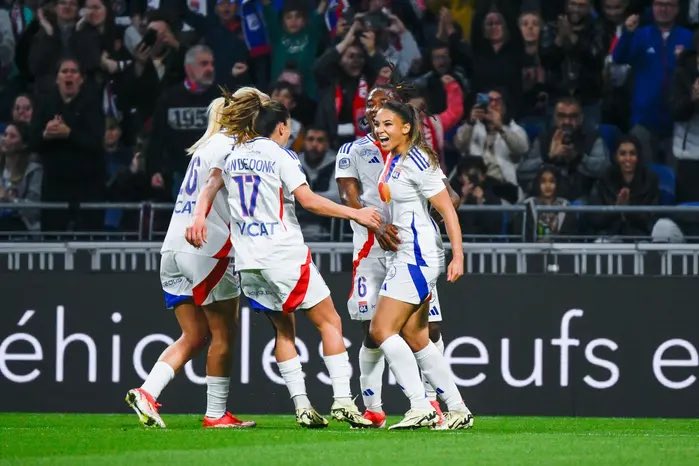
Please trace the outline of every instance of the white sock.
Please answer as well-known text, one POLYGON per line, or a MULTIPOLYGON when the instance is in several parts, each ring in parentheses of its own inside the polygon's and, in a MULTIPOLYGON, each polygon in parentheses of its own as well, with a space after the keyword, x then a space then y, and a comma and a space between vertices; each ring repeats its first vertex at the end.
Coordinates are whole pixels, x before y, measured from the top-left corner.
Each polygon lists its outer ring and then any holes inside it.
POLYGON ((378 348, 369 348, 363 345, 359 352, 360 386, 365 407, 371 411, 379 412, 382 411, 382 392, 383 374, 385 367, 385 361, 382 351, 378 348))
POLYGON ((352 370, 347 351, 339 354, 328 356, 322 356, 330 377, 333 390, 333 398, 336 400, 347 401, 351 401, 350 376, 351 378, 352 370))
POLYGON ((162 391, 175 376, 175 370, 165 362, 159 361, 155 363, 148 376, 140 388, 146 391, 156 399, 159 397, 162 391))
POLYGON ((397 334, 386 339, 380 347, 394 374, 399 385, 410 401, 411 409, 431 409, 429 402, 425 395, 423 384, 421 382, 418 367, 415 358, 407 343, 397 334))
POLYGON ((207 407, 205 416, 214 419, 219 419, 225 414, 228 396, 229 395, 230 377, 206 376, 207 390, 207 407))
POLYGON ((430 341, 426 347, 414 354, 416 361, 422 372, 429 381, 446 404, 449 411, 465 411, 466 407, 456 385, 447 362, 442 354, 438 350, 436 345, 430 341))
MULTIPOLYGON (((428 398, 431 402, 437 400, 437 394, 435 390, 424 375, 425 374, 421 374, 422 379, 425 389, 426 394, 428 398)), ((438 341, 434 343, 437 348, 442 355, 444 351, 444 344, 441 335, 438 341)))
POLYGON ((295 405, 295 409, 307 408, 311 408, 310 400, 308 399, 304 380, 305 376, 303 372, 300 360, 298 356, 297 356, 289 360, 277 363, 281 375, 284 380, 291 397, 295 405))

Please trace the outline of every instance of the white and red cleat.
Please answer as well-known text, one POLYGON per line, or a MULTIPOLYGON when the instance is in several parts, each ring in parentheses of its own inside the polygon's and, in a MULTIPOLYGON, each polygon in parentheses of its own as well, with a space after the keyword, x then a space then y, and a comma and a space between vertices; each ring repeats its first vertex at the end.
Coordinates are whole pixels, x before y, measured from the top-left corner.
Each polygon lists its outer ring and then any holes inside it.
POLYGON ((141 388, 135 388, 128 391, 124 401, 135 411, 138 416, 141 423, 146 427, 156 427, 165 428, 166 426, 159 414, 160 403, 157 403, 153 396, 149 393, 141 388))
POLYGON ((438 400, 431 400, 430 403, 437 413, 438 416, 438 420, 435 429, 439 430, 440 429, 446 429, 447 427, 445 419, 445 417, 442 411, 438 400))
POLYGON ((230 411, 226 411, 222 417, 217 419, 213 419, 208 417, 204 417, 202 425, 205 428, 249 428, 257 426, 255 421, 243 421, 234 416, 230 411))
POLYGON ((369 427, 378 428, 384 428, 386 425, 386 415, 384 411, 379 412, 371 411, 367 409, 363 414, 364 418, 372 422, 372 425, 369 427))

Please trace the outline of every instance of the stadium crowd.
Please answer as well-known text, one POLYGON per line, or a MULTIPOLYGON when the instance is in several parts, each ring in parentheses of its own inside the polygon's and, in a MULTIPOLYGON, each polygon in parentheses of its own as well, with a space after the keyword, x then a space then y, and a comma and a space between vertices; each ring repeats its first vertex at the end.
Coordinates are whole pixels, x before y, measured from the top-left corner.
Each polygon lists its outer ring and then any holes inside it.
MULTIPOLYGON (((1 209, 0 230, 62 231, 127 228, 128 218, 78 209, 76 202, 174 201, 189 163, 185 151, 207 127, 206 108, 222 86, 232 90, 244 85, 260 87, 292 111, 291 147, 298 152, 312 189, 330 198, 338 199, 334 175, 337 148, 366 134, 364 112, 368 90, 377 83, 400 82, 410 86, 411 103, 424 112, 423 129, 464 205, 666 205, 699 202, 699 61, 698 54, 699 1, 688 0, 216 0, 3 0, 0 16, 0 119, 4 136, 0 148, 0 202, 42 201, 71 203, 70 211, 1 209)), ((560 234, 580 234, 649 236, 657 219, 652 213, 585 215, 541 213, 527 229, 542 238, 560 234)), ((464 234, 497 235, 516 230, 521 223, 497 213, 467 211, 460 213, 464 234)), ((307 239, 327 236, 328 223, 310 214, 301 214, 307 239)))

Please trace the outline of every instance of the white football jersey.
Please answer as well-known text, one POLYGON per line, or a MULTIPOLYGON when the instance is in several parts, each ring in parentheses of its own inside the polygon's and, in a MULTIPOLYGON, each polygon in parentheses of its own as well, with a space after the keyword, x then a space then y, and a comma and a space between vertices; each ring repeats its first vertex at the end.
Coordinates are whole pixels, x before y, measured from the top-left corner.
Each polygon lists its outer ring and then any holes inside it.
POLYGON ((224 178, 229 195, 228 200, 231 217, 231 232, 235 249, 236 270, 267 269, 294 267, 304 263, 308 254, 308 248, 304 243, 302 232, 295 213, 295 199, 291 192, 307 182, 296 152, 282 148, 269 138, 258 137, 242 144, 236 145, 225 161, 224 178))
POLYGON ((192 156, 178 195, 171 219, 161 251, 185 252, 212 257, 221 257, 232 256, 229 225, 230 217, 227 202, 228 193, 224 190, 217 193, 206 219, 207 229, 207 240, 200 249, 190 245, 185 239, 185 228, 190 225, 199 192, 205 183, 209 174, 210 169, 220 167, 232 148, 234 139, 221 133, 216 133, 196 150, 192 156))
POLYGON ((399 154, 388 158, 379 179, 381 200, 389 206, 390 220, 397 229, 401 242, 396 253, 388 252, 388 257, 408 264, 442 268, 444 264, 444 251, 440 232, 429 213, 428 199, 445 189, 444 175, 439 166, 434 167, 430 165, 428 155, 416 148, 411 148, 405 156, 399 154))
MULTIPOLYGON (((353 142, 342 145, 339 150, 336 161, 335 178, 353 178, 359 181, 362 192, 360 197, 364 205, 378 208, 381 213, 385 206, 380 199, 378 191, 378 179, 384 167, 384 160, 380 150, 375 144, 375 139, 370 134, 353 142)), ((354 257, 370 257, 375 258, 384 257, 385 253, 374 238, 372 243, 369 239, 369 230, 356 222, 350 221, 353 232, 354 257)), ((383 212, 384 218, 387 213, 383 212)))

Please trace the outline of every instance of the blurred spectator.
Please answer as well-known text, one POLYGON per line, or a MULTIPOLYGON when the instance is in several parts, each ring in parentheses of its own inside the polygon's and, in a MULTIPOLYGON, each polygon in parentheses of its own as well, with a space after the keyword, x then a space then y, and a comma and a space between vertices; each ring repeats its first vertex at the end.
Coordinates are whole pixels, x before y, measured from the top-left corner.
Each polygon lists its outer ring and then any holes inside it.
POLYGON ((126 114, 134 108, 138 111, 140 118, 144 121, 148 120, 153 114, 157 100, 164 90, 184 80, 184 59, 185 49, 179 41, 173 31, 173 21, 168 14, 160 11, 150 11, 148 15, 146 32, 141 42, 135 47, 133 64, 126 69, 119 85, 120 106, 126 114))
POLYGON ((586 197, 589 193, 595 180, 603 175, 609 166, 609 156, 604 142, 597 132, 584 126, 584 117, 579 102, 571 97, 565 97, 558 100, 554 108, 553 127, 542 131, 534 142, 530 151, 520 163, 517 173, 520 186, 526 191, 530 191, 535 176, 542 164, 554 164, 560 171, 559 195, 570 200, 575 200, 586 197))
MULTIPOLYGON (((272 99, 280 102, 291 112, 297 106, 296 97, 293 86, 291 84, 284 82, 277 82, 272 89, 270 96, 272 99)), ((290 129, 291 134, 286 147, 296 150, 300 150, 303 137, 300 137, 303 131, 303 127, 301 123, 292 117, 290 129)))
MULTIPOLYGON (((575 235, 577 228, 575 215, 564 212, 536 212, 537 206, 569 206, 569 200, 558 196, 558 188, 560 176, 558 170, 552 165, 543 165, 539 170, 533 182, 533 189, 530 197, 523 201, 528 209, 526 220, 525 238, 531 240, 535 238, 539 241, 553 241, 559 236, 575 235), (536 227, 536 235, 533 233, 536 227)), ((520 226, 522 221, 516 221, 515 225, 520 226)))
POLYGON ((673 154, 676 162, 675 166, 677 175, 676 188, 676 201, 680 203, 699 201, 699 54, 694 51, 688 51, 681 56, 674 76, 671 94, 671 108, 674 121, 673 154))
POLYGON ((31 97, 27 94, 20 94, 15 98, 12 110, 12 121, 24 122, 25 123, 30 124, 32 120, 34 107, 33 101, 31 97))
MULTIPOLYGON (((633 136, 624 136, 620 140, 614 156, 612 165, 601 179, 597 181, 590 197, 590 204, 595 205, 622 206, 633 205, 644 206, 657 205, 659 201, 658 180, 654 173, 645 166, 640 155, 640 142, 633 136)), ((596 232, 608 236, 650 236, 654 221, 654 215, 650 213, 625 213, 623 214, 599 214, 590 216, 589 222, 596 232)))
POLYGON ((125 168, 128 168, 131 163, 133 156, 133 152, 123 144, 121 139, 122 135, 122 131, 118 121, 108 116, 105 123, 104 146, 105 163, 107 186, 113 183, 113 181, 117 174, 125 168))
POLYGON ((421 63, 422 58, 416 41, 412 33, 408 30, 403 22, 399 17, 387 10, 381 11, 363 16, 361 21, 366 29, 373 30, 376 35, 377 46, 386 59, 400 76, 407 76, 411 70, 418 69, 421 63))
POLYGON ((58 210, 44 210, 42 218, 42 228, 49 231, 94 228, 98 224, 93 212, 81 212, 75 203, 101 200, 104 186, 104 167, 103 148, 104 122, 99 101, 88 88, 83 88, 84 81, 78 61, 71 57, 60 60, 56 79, 57 89, 38 102, 34 117, 32 130, 34 143, 44 168, 44 175, 42 199, 48 202, 72 202, 71 209, 68 213, 58 210))
POLYGON ((518 24, 523 41, 524 49, 524 57, 522 72, 522 92, 521 119, 535 125, 543 126, 547 113, 547 108, 549 101, 548 74, 542 63, 541 52, 542 19, 537 11, 525 11, 519 17, 518 24))
MULTIPOLYGON (((336 152, 330 149, 327 132, 321 128, 311 126, 307 129, 303 142, 303 151, 299 155, 300 162, 310 187, 315 193, 338 202, 340 201, 335 182, 335 166, 336 152)), ((317 240, 328 239, 330 222, 329 218, 313 215, 298 206, 299 219, 305 236, 317 240)))
POLYGON ((485 166, 487 175, 499 183, 498 190, 498 195, 511 203, 515 203, 521 198, 517 182, 517 167, 521 158, 529 149, 527 134, 515 121, 510 115, 503 94, 497 90, 491 90, 490 92, 478 95, 476 103, 471 110, 469 120, 459 128, 454 140, 455 146, 462 154, 482 158, 485 166))
POLYGON ((185 80, 167 89, 159 98, 153 117, 153 128, 146 156, 147 171, 151 179, 151 185, 158 197, 176 199, 176 191, 180 185, 188 164, 185 152, 201 135, 206 128, 207 122, 206 110, 210 102, 219 95, 218 89, 214 86, 215 78, 213 54, 207 46, 197 45, 190 48, 185 55, 185 80))
MULTIPOLYGON (((8 84, 14 66, 15 50, 15 37, 10 16, 6 10, 0 8, 0 101, 3 105, 3 114, 13 96, 9 94, 10 90, 8 84)), ((2 115, 2 119, 6 119, 7 115, 2 115)))
MULTIPOLYGON (((457 170, 457 176, 452 179, 451 185, 455 192, 460 196, 462 205, 502 205, 502 200, 494 193, 493 188, 499 183, 486 175, 486 168, 483 158, 471 156, 461 158, 457 170)), ((458 211, 463 235, 485 235, 502 233, 502 214, 498 212, 488 212, 458 211)))
MULTIPOLYGON (((632 15, 627 18, 624 31, 613 53, 614 62, 631 65, 634 76, 634 83, 631 119, 632 132, 636 132, 633 126, 638 125, 660 140, 660 146, 665 152, 664 157, 668 156, 669 149, 663 141, 670 139, 672 128, 672 120, 669 108, 669 91, 677 57, 683 50, 692 48, 692 32, 675 24, 678 13, 678 0, 653 0, 653 9, 654 25, 639 27, 639 15, 632 15)), ((647 147, 643 152, 645 157, 653 159, 656 154, 650 154, 647 147)))
MULTIPOLYGON (((124 157, 127 153, 132 157, 128 165, 119 167, 107 184, 107 199, 111 202, 139 202, 148 198, 150 190, 150 181, 145 172, 144 142, 139 137, 132 151, 124 148, 124 157)), ((138 211, 110 209, 105 216, 105 224, 109 229, 134 230, 139 226, 138 211)))
MULTIPOLYGON (((43 170, 40 164, 32 160, 29 149, 30 128, 26 122, 13 122, 6 126, 0 147, 0 202, 37 202, 41 200, 41 190, 43 170)), ((40 211, 36 209, 8 209, 2 208, 0 212, 0 231, 38 231, 40 227, 40 211)))
POLYGON ((408 102, 421 112, 422 118, 422 131, 425 141, 439 156, 442 169, 446 174, 447 166, 444 153, 445 143, 445 134, 450 132, 462 119, 464 112, 463 105, 464 97, 460 86, 456 80, 450 75, 443 75, 441 79, 444 91, 447 96, 447 100, 448 104, 446 109, 438 115, 429 114, 427 111, 427 91, 421 88, 418 94, 410 99, 408 102))
POLYGON ((316 9, 309 14, 305 0, 286 0, 283 4, 281 15, 271 6, 271 0, 262 0, 264 16, 272 48, 271 80, 275 81, 287 63, 293 61, 303 75, 304 92, 312 98, 317 97, 318 89, 312 71, 319 44, 326 30, 323 18, 323 14, 327 6, 327 0, 321 0, 316 9))
POLYGON ((34 36, 29 53, 29 68, 35 80, 35 93, 42 94, 50 92, 53 86, 56 67, 62 56, 74 56, 80 64, 83 77, 91 76, 93 72, 99 68, 100 60, 100 43, 90 38, 90 34, 83 30, 76 30, 76 25, 78 21, 78 0, 58 0, 53 8, 53 3, 47 3, 37 10, 37 17, 41 30, 34 36))
POLYGON ((277 83, 287 83, 291 85, 296 99, 297 105, 290 111, 292 118, 296 119, 304 126, 312 124, 314 120, 316 103, 303 93, 303 77, 294 63, 288 63, 282 71, 277 80, 277 83))
POLYGON ((183 8, 185 22, 194 28, 199 35, 203 37, 205 43, 213 52, 215 63, 215 71, 218 83, 233 89, 245 85, 253 84, 248 67, 249 52, 246 45, 241 36, 242 32, 241 23, 238 15, 238 6, 235 0, 216 0, 215 3, 210 1, 208 5, 213 6, 214 11, 205 16, 196 13, 187 8, 183 8))
POLYGON ((614 62, 613 55, 624 29, 624 23, 627 16, 628 0, 602 0, 602 18, 605 35, 605 47, 607 51, 603 75, 603 89, 602 122, 615 125, 623 131, 629 130, 630 106, 632 91, 632 84, 631 67, 627 64, 619 64, 614 62))
POLYGON ((388 65, 382 54, 376 50, 375 32, 369 30, 362 32, 362 24, 356 19, 343 39, 336 45, 330 48, 315 62, 314 71, 321 90, 315 121, 316 126, 325 129, 328 135, 331 147, 338 148, 341 144, 352 141, 366 134, 360 123, 363 120, 368 92, 380 70, 388 65))
POLYGON ((508 95, 512 104, 510 110, 513 115, 517 115, 522 92, 522 71, 525 60, 523 50, 513 40, 505 19, 502 13, 495 9, 491 9, 482 19, 482 25, 483 37, 473 41, 474 68, 471 89, 480 90, 498 88, 503 88, 508 95))
POLYGON ((411 81, 418 87, 425 90, 425 97, 427 105, 427 112, 430 114, 439 114, 443 112, 447 109, 448 100, 447 95, 442 79, 446 75, 451 75, 457 82, 461 88, 462 94, 466 95, 468 88, 468 82, 465 71, 459 66, 454 66, 449 46, 445 43, 441 42, 435 42, 430 49, 430 58, 431 70, 419 77, 411 81))
POLYGON ((9 16, 11 20, 12 32, 16 43, 18 41, 34 18, 34 13, 35 3, 31 8, 26 4, 24 0, 11 0, 6 2, 9 6, 9 16))
POLYGON ((549 26, 556 38, 549 44, 545 44, 543 53, 551 73, 551 81, 556 91, 557 96, 576 96, 583 107, 586 123, 595 128, 600 120, 600 102, 602 90, 602 71, 605 52, 603 30, 602 25, 593 18, 591 0, 567 0, 565 14, 560 16, 555 24, 549 26))

